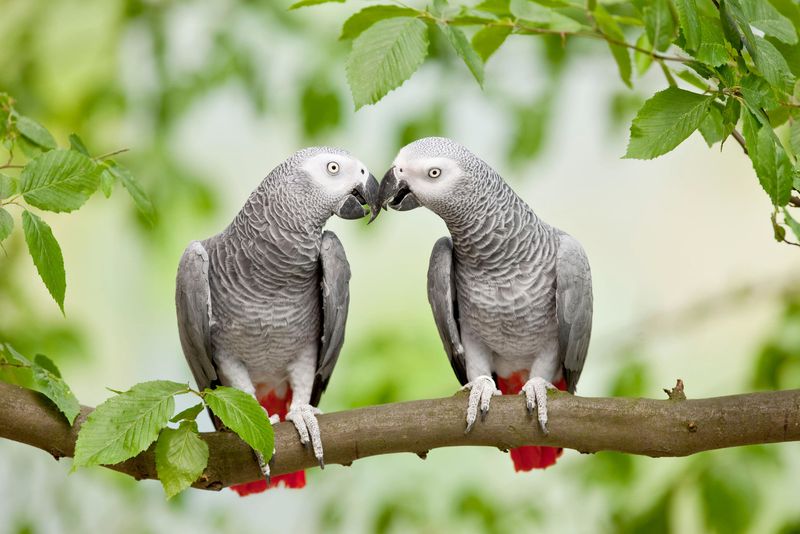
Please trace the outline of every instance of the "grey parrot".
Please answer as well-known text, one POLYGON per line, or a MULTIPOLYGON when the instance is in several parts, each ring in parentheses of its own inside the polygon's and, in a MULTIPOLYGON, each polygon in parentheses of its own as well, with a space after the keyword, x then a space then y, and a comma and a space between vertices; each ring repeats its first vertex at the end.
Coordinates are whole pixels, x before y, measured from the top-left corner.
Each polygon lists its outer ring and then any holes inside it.
MULTIPOLYGON (((380 204, 402 212, 424 205, 444 220, 452 236, 439 239, 433 248, 428 271, 428 295, 439 334, 456 376, 465 389, 470 391, 466 415, 466 432, 470 431, 480 410, 482 419, 486 417, 492 396, 504 393, 523 393, 529 414, 535 409, 542 432, 547 432, 547 390, 557 387, 573 393, 584 366, 591 334, 593 301, 590 269, 586 254, 577 239, 541 220, 490 166, 461 145, 447 138, 422 138, 402 148, 380 184, 380 204)), ((510 451, 517 471, 552 466, 562 450, 549 447, 524 447, 510 451)))
MULTIPOLYGON (((303 444, 311 446, 320 466, 324 467, 322 443, 317 420, 319 398, 328 384, 343 342, 348 309, 350 269, 341 243, 335 234, 322 228, 332 213, 349 220, 366 216, 365 204, 375 218, 381 208, 377 201, 378 183, 365 165, 341 149, 316 146, 298 151, 271 171, 251 195, 231 224, 217 235, 190 243, 181 257, 177 275, 176 298, 178 326, 183 352, 200 390, 220 384, 240 389, 258 398, 273 423, 284 418, 294 423, 303 444)), ((266 479, 233 487, 241 495, 261 491, 282 481, 287 487, 303 487, 306 481, 303 471, 269 479, 269 466, 256 454, 266 479)))

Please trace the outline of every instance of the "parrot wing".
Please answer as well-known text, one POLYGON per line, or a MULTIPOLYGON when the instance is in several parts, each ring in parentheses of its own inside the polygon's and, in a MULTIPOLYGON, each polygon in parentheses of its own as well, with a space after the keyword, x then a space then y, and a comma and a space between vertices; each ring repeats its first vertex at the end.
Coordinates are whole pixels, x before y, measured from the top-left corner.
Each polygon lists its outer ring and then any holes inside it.
POLYGON ((586 255, 578 241, 568 234, 560 234, 556 263, 556 302, 559 338, 559 357, 563 366, 568 391, 573 394, 585 362, 591 334, 593 301, 590 269, 586 255))
POLYGON ((208 280, 209 260, 207 252, 200 242, 194 241, 187 247, 182 256, 179 265, 176 284, 176 303, 179 333, 183 352, 200 391, 218 382, 217 372, 212 360, 210 328, 212 321, 212 315, 209 282, 208 280))
POLYGON ((430 259, 428 273, 428 299, 432 309, 436 325, 445 349, 456 377, 462 385, 467 383, 466 367, 463 347, 461 342, 458 321, 458 310, 453 269, 453 247, 451 237, 442 237, 434 245, 430 259))
POLYGON ((326 388, 344 342, 344 336, 349 304, 349 281, 351 276, 350 267, 343 247, 337 236, 332 231, 325 231, 322 236, 320 256, 320 263, 322 274, 321 286, 322 298, 322 322, 323 328, 322 339, 310 404, 317 406, 322 393, 326 388))

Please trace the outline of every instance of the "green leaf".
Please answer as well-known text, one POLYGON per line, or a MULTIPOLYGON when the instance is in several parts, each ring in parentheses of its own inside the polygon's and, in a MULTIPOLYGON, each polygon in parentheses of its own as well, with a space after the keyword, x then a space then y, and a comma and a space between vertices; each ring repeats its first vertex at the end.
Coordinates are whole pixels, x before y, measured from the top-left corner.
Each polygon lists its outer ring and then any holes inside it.
POLYGON ((266 461, 271 458, 274 446, 273 430, 266 413, 253 396, 234 388, 219 386, 213 390, 208 389, 204 390, 204 399, 206 403, 227 428, 235 432, 238 436, 255 450, 261 453, 266 461))
POLYGON ((784 222, 792 231, 797 239, 800 240, 800 222, 793 218, 787 209, 783 207, 784 222))
POLYGON ((58 408, 66 418, 71 426, 80 411, 80 405, 78 400, 64 380, 60 377, 60 373, 53 362, 39 353, 34 360, 34 364, 32 367, 33 378, 37 389, 52 401, 58 408))
POLYGON ((769 126, 762 125, 757 134, 757 152, 753 164, 760 183, 769 196, 774 206, 783 206, 788 203, 791 193, 793 168, 787 155, 769 126))
POLYGON ((6 359, 29 370, 32 382, 19 383, 19 385, 28 386, 44 395, 56 405, 68 421, 72 425, 80 410, 79 402, 67 384, 62 380, 60 372, 55 364, 45 356, 38 353, 32 361, 18 352, 8 344, 0 344, 0 360, 6 359))
MULTIPOLYGON (((653 60, 652 54, 642 52, 638 51, 634 51, 634 62, 637 73, 641 76, 649 69, 652 64, 653 60)), ((646 50, 652 50, 652 47, 650 43, 646 32, 643 32, 637 40, 636 45, 638 48, 646 50)))
POLYGON ((697 50, 702 40, 702 33, 700 19, 700 15, 698 11, 696 0, 674 0, 677 12, 681 30, 683 34, 686 46, 690 50, 697 50))
POLYGON ((440 23, 439 26, 444 33, 455 50, 465 63, 481 87, 483 86, 484 72, 482 59, 473 48, 463 31, 456 27, 440 23))
POLYGON ((722 114, 719 109, 712 105, 708 108, 708 112, 699 127, 699 131, 709 147, 713 146, 716 143, 722 141, 725 136, 725 129, 722 114))
POLYGON ((773 107, 777 104, 774 98, 772 90, 768 82, 763 78, 754 74, 750 74, 741 79, 740 85, 742 94, 746 103, 753 109, 766 108, 768 109, 773 107))
POLYGON ((341 121, 341 104, 338 92, 330 87, 326 82, 319 77, 315 77, 308 82, 302 92, 301 99, 301 113, 304 132, 308 137, 315 137, 339 125, 341 121))
POLYGON ((88 157, 90 156, 88 150, 80 137, 77 134, 73 133, 69 135, 70 149, 76 151, 88 157))
POLYGON ((695 56, 697 60, 712 66, 718 66, 728 61, 729 55, 725 40, 725 36, 721 25, 719 19, 701 15, 699 21, 701 39, 696 52, 695 56))
POLYGON ((484 63, 494 54, 505 41, 507 37, 511 34, 512 28, 508 26, 486 26, 474 34, 472 40, 472 45, 475 50, 480 56, 484 63))
POLYGON ((168 381, 151 381, 135 385, 128 391, 110 398, 98 406, 88 417, 81 427, 76 444, 73 470, 80 466, 116 464, 137 455, 148 448, 158 437, 160 432, 167 424, 174 410, 174 400, 173 396, 187 391, 187 385, 168 381))
POLYGON ((785 59, 772 43, 760 37, 755 37, 755 43, 758 51, 756 65, 764 78, 773 86, 782 91, 790 91, 795 79, 785 59))
POLYGON ((792 151, 795 156, 800 156, 800 119, 794 119, 790 127, 790 136, 789 138, 792 151))
POLYGON ((339 40, 345 40, 357 38, 364 31, 377 22, 388 18, 405 17, 412 17, 418 14, 416 10, 409 8, 392 5, 376 5, 367 7, 356 13, 346 20, 343 26, 339 40))
POLYGON ((204 406, 202 403, 195 405, 190 407, 180 412, 171 418, 170 421, 176 423, 183 420, 195 420, 197 416, 203 410, 204 406))
POLYGON ((657 51, 663 51, 667 49, 674 40, 676 30, 669 2, 669 0, 653 0, 645 7, 642 14, 649 40, 657 51))
POLYGON ((41 218, 26 209, 22 215, 23 231, 27 245, 35 266, 45 285, 63 313, 64 309, 64 299, 66 286, 63 256, 59 245, 52 233, 51 229, 41 218))
POLYGON ((69 212, 81 207, 96 190, 99 183, 100 167, 84 155, 71 150, 54 150, 42 154, 27 164, 21 174, 19 188, 25 200, 31 205, 45 210, 57 212, 69 212))
MULTIPOLYGON (((619 27, 603 6, 602 4, 598 3, 593 13, 594 19, 602 33, 615 40, 621 42, 625 41, 624 35, 619 27)), ((621 79, 628 87, 632 87, 631 82, 631 77, 632 71, 630 55, 627 47, 614 44, 609 42, 608 46, 617 64, 621 79)))
POLYGON ((346 0, 301 0, 291 5, 288 9, 291 10, 309 6, 313 6, 328 3, 345 3, 346 0))
POLYGON ((768 0, 741 0, 742 11, 751 25, 764 32, 765 35, 771 36, 787 44, 796 44, 798 40, 797 34, 791 20, 782 15, 768 0))
POLYGON ((414 73, 424 60, 428 52, 428 43, 427 26, 419 18, 401 17, 379 21, 356 38, 346 64, 346 72, 356 108, 379 101, 390 91, 398 87, 414 73))
POLYGON ((651 159, 671 151, 697 129, 705 116, 708 108, 713 100, 713 96, 700 95, 674 87, 671 87, 656 94, 644 103, 631 125, 631 138, 624 158, 651 159))
POLYGON ((16 178, 0 173, 0 199, 8 198, 14 194, 18 192, 18 183, 16 178))
POLYGON ((722 25, 724 35, 737 51, 742 49, 742 44, 746 48, 754 60, 758 61, 754 35, 749 22, 743 11, 740 0, 722 0, 720 3, 720 14, 722 25))
POLYGON ((167 428, 161 430, 155 450, 155 461, 158 476, 164 488, 167 498, 171 498, 186 489, 201 476, 208 463, 209 453, 208 445, 199 436, 196 423, 192 421, 183 421, 177 429, 167 428))
POLYGON ((110 171, 120 181, 131 197, 142 216, 152 225, 155 221, 155 210, 149 198, 128 169, 112 161, 109 167, 110 171))
POLYGON ((117 180, 113 172, 108 168, 104 168, 100 176, 100 189, 105 197, 106 198, 110 198, 117 180))
POLYGON ((481 11, 503 17, 511 16, 510 7, 510 0, 483 0, 475 6, 475 9, 481 11))
POLYGON ((584 26, 579 22, 551 8, 545 7, 530 0, 511 0, 510 5, 510 11, 517 19, 534 26, 562 32, 576 32, 584 29, 584 26))
POLYGON ((26 138, 30 142, 37 146, 47 150, 55 149, 57 145, 53 137, 47 129, 33 119, 23 116, 18 116, 16 120, 16 127, 20 134, 26 138))
POLYGON ((709 89, 708 83, 698 76, 693 72, 689 70, 682 70, 677 73, 677 76, 688 83, 701 90, 705 91, 709 89))
POLYGON ((13 219, 9 212, 2 208, 0 208, 0 241, 5 240, 11 233, 13 229, 13 219))

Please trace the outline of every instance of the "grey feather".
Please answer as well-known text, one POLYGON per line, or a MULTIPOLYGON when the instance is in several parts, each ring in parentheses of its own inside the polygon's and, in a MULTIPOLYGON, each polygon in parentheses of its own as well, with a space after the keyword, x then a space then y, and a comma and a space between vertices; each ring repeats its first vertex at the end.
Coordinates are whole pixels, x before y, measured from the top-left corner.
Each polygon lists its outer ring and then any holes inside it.
POLYGON ((344 341, 344 335, 349 305, 349 282, 351 275, 350 267, 343 247, 337 236, 332 231, 325 231, 322 236, 320 251, 320 264, 322 275, 321 283, 323 326, 321 345, 315 379, 310 403, 316 406, 322 393, 326 388, 336 363, 344 341))
POLYGON ((201 242, 195 241, 186 248, 180 260, 176 283, 176 304, 179 332, 182 349, 199 389, 202 390, 217 382, 218 378, 212 359, 210 330, 212 321, 210 292, 208 279, 209 261, 208 255, 201 242))
POLYGON ((592 324, 593 302, 590 267, 585 252, 579 243, 571 236, 565 233, 560 236, 556 262, 556 303, 559 337, 559 355, 562 362, 568 391, 573 394, 583 368, 588 350, 592 324))
POLYGON ((453 249, 452 240, 448 237, 442 237, 434 245, 430 259, 428 273, 428 299, 431 306, 438 331, 456 377, 462 385, 467 383, 466 367, 458 323, 458 307, 456 299, 455 282, 453 274, 453 249))

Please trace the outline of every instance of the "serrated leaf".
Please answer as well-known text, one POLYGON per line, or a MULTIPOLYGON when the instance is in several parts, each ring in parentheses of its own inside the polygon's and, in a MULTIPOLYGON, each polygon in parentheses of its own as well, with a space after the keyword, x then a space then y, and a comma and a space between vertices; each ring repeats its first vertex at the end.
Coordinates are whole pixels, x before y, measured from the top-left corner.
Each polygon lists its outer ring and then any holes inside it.
POLYGON ((88 150, 80 137, 77 134, 73 133, 69 135, 70 148, 88 157, 90 156, 88 150))
POLYGON ((510 0, 483 0, 475 6, 475 9, 481 11, 502 17, 511 15, 510 10, 510 0))
POLYGON ((771 36, 787 44, 796 44, 798 41, 798 37, 791 20, 782 15, 768 0, 741 0, 742 11, 751 25, 764 32, 765 35, 771 36))
POLYGON ((115 177, 120 181, 131 197, 139 211, 149 223, 153 224, 155 221, 155 211, 152 203, 149 198, 128 169, 112 161, 109 168, 115 177))
POLYGON ((776 104, 772 90, 768 82, 763 78, 754 74, 749 74, 741 79, 740 83, 742 95, 745 101, 752 109, 767 108, 773 108, 776 104))
POLYGON ((51 229, 41 218, 26 209, 22 215, 23 232, 31 256, 39 274, 48 290, 63 313, 64 309, 64 299, 66 286, 63 256, 59 245, 52 233, 51 229))
POLYGON ((701 42, 702 35, 700 23, 700 15, 697 7, 696 0, 674 0, 677 12, 681 30, 683 34, 686 46, 690 50, 697 50, 701 42))
POLYGON ((729 55, 726 45, 725 38, 719 19, 701 15, 699 19, 699 23, 701 39, 696 52, 695 56, 697 60, 712 66, 718 66, 728 61, 729 55))
POLYGON ((788 203, 791 193, 793 168, 787 155, 769 126, 762 125, 757 134, 757 152, 753 164, 760 183, 769 196, 774 206, 783 206, 788 203))
POLYGON ((519 20, 534 26, 560 32, 576 32, 586 28, 578 21, 562 14, 555 10, 533 2, 529 0, 511 0, 510 5, 511 14, 519 20))
MULTIPOLYGON (((621 30, 617 24, 605 9, 602 4, 598 3, 593 13, 594 18, 601 32, 614 40, 621 42, 625 42, 625 37, 621 30)), ((613 56, 617 64, 620 76, 622 80, 628 87, 632 87, 631 82, 631 75, 632 71, 630 55, 627 47, 614 44, 609 41, 608 45, 613 56)))
POLYGON ((33 378, 37 389, 52 401, 58 408, 66 418, 68 422, 72 425, 75 419, 80 412, 80 405, 77 398, 66 383, 60 376, 58 370, 52 362, 39 353, 34 360, 34 364, 32 367, 33 378))
POLYGON ((12 233, 13 229, 13 219, 9 212, 4 209, 5 208, 0 208, 0 241, 4 240, 12 233))
POLYGON ((722 114, 717 108, 712 105, 708 108, 708 112, 700 124, 699 129, 702 136, 709 147, 713 146, 716 143, 722 141, 725 135, 725 131, 722 114))
POLYGON ((793 218, 787 209, 783 207, 784 222, 792 231, 797 239, 800 240, 800 222, 793 218))
POLYGON ((366 30, 354 40, 352 49, 347 61, 346 68, 347 77, 356 108, 379 101, 390 91, 398 87, 414 73, 424 60, 428 52, 428 43, 427 26, 419 19, 407 17, 400 17, 380 21, 366 30))
POLYGON ((81 207, 97 189, 101 170, 97 164, 82 154, 71 150, 52 150, 37 157, 26 165, 20 176, 19 188, 25 200, 31 205, 45 210, 57 212, 69 212, 81 207))
POLYGON ((26 138, 30 142, 37 146, 47 150, 51 150, 57 147, 55 140, 48 130, 36 121, 28 117, 22 116, 18 116, 16 120, 16 127, 20 134, 26 138))
POLYGON ((117 181, 116 177, 109 168, 105 168, 101 173, 100 178, 100 183, 99 187, 105 198, 110 198, 113 192, 113 188, 117 181))
POLYGON ((493 26, 489 25, 474 33, 472 40, 472 46, 485 63, 499 48, 505 41, 507 37, 511 34, 512 28, 509 26, 493 26))
POLYGON ((794 119, 790 127, 790 144, 792 151, 795 156, 800 156, 800 119, 794 119))
POLYGON ((196 423, 184 420, 177 429, 164 428, 159 435, 155 450, 155 461, 158 476, 169 499, 186 489, 201 476, 208 463, 209 453, 208 445, 198 434, 196 423))
POLYGON ((367 7, 356 13, 346 20, 343 26, 339 40, 345 40, 357 38, 364 31, 377 22, 383 20, 390 18, 415 16, 418 12, 411 8, 402 7, 394 5, 376 5, 367 7))
POLYGON ((785 59, 772 43, 760 37, 755 37, 756 48, 758 51, 756 65, 764 78, 774 87, 782 91, 789 91, 794 83, 795 79, 785 59))
POLYGON ((713 100, 713 96, 700 95, 674 87, 671 87, 656 94, 644 103, 631 124, 631 138, 624 158, 651 159, 669 152, 692 134, 699 126, 706 114, 708 108, 713 100))
MULTIPOLYGON (((634 63, 639 76, 643 75, 648 70, 652 64, 653 60, 652 54, 642 52, 638 51, 634 51, 634 63)), ((653 50, 647 35, 647 32, 643 32, 637 40, 636 45, 639 48, 645 50, 653 50)))
POLYGON ((447 24, 439 24, 440 29, 442 30, 457 53, 462 59, 481 87, 483 86, 484 72, 482 59, 473 48, 470 42, 460 28, 453 27, 447 24))
POLYGON ((18 192, 18 183, 16 178, 0 173, 0 199, 8 198, 18 192))
POLYGON ((197 416, 204 409, 204 405, 201 403, 190 407, 180 412, 171 418, 170 421, 176 423, 183 420, 195 420, 197 416))
POLYGON ((253 449, 261 453, 266 461, 271 458, 274 446, 273 430, 266 413, 253 396, 234 388, 221 386, 211 390, 207 388, 204 392, 204 399, 206 403, 225 426, 234 432, 253 449))
POLYGON ((643 8, 643 18, 649 41, 651 42, 655 50, 662 51, 666 50, 675 38, 675 25, 670 7, 669 0, 652 0, 643 8))
POLYGON ((174 410, 174 395, 187 391, 187 385, 168 381, 152 381, 138 384, 122 394, 110 398, 96 408, 88 417, 81 427, 76 444, 73 470, 80 466, 103 465, 115 464, 135 456, 145 450, 157 439, 160 432, 167 424, 174 410))
POLYGON ((739 0, 723 0, 719 7, 722 26, 724 35, 736 50, 741 50, 743 45, 747 50, 755 61, 758 61, 754 34, 748 20, 743 11, 741 4, 739 0))
POLYGON ((301 0, 291 5, 288 9, 291 10, 297 9, 303 7, 313 6, 328 3, 345 3, 346 0, 301 0))

